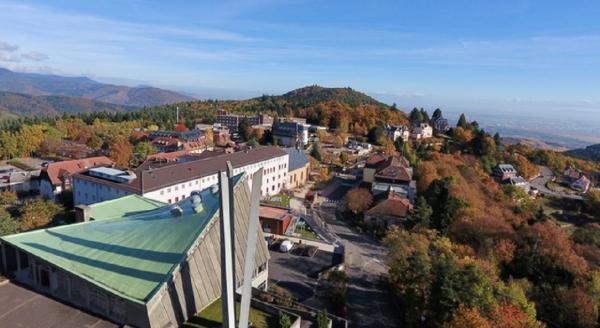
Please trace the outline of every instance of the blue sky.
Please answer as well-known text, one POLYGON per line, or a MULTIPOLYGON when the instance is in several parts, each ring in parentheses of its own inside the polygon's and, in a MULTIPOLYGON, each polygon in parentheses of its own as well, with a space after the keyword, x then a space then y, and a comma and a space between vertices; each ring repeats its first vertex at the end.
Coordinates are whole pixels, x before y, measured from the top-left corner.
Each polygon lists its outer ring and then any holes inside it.
POLYGON ((401 107, 426 106, 527 110, 540 111, 549 108, 599 108, 600 101, 600 1, 401 1, 306 1, 302 0, 216 1, 29 1, 7 2, 0 0, 0 65, 14 70, 88 76, 99 80, 132 85, 147 84, 181 90, 202 97, 222 96, 247 97, 264 93, 277 94, 305 85, 350 86, 388 102, 396 101, 401 107))

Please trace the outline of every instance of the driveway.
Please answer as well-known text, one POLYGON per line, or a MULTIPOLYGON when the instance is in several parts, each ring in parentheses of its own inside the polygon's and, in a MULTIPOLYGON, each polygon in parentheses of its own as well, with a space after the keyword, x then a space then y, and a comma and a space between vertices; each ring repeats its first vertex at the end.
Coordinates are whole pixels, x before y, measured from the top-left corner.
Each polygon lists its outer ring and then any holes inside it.
POLYGON ((293 295, 295 300, 306 305, 318 308, 325 308, 324 297, 318 289, 319 284, 318 277, 319 273, 339 263, 339 259, 332 253, 317 251, 313 257, 308 257, 279 252, 271 249, 270 254, 271 258, 269 262, 269 276, 270 284, 279 286, 289 291, 293 295))
POLYGON ((552 190, 547 187, 547 184, 555 179, 553 172, 548 167, 544 166, 539 166, 540 176, 534 179, 530 183, 530 185, 535 188, 538 189, 541 194, 552 196, 560 198, 565 198, 577 200, 583 200, 583 197, 578 195, 574 195, 567 193, 563 192, 559 192, 552 190))
POLYGON ((111 328, 119 326, 115 324, 54 300, 42 295, 11 283, 0 286, 0 326, 5 327, 38 328, 78 328, 82 327, 95 328, 111 328))
POLYGON ((335 214, 331 212, 319 211, 320 216, 327 222, 327 229, 337 237, 338 241, 345 246, 345 257, 346 271, 350 278, 347 296, 348 315, 351 327, 401 327, 400 316, 392 301, 392 297, 389 288, 383 280, 388 270, 384 263, 386 249, 379 243, 368 236, 357 233, 335 218, 335 214))

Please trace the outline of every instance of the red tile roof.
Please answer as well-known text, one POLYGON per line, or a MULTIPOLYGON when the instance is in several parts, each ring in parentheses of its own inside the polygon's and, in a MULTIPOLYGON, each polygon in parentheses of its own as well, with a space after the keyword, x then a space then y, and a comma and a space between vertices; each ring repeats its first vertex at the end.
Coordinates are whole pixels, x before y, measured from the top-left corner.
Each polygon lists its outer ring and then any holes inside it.
POLYGON ((412 206, 410 203, 409 199, 403 196, 396 195, 395 193, 390 193, 389 197, 382 201, 372 208, 368 210, 365 214, 369 216, 384 216, 401 218, 405 218, 410 210, 412 210, 412 206))
POLYGON ((66 176, 70 176, 74 174, 82 172, 90 168, 101 166, 109 166, 114 164, 114 162, 105 156, 100 156, 96 157, 92 157, 78 160, 73 160, 51 163, 42 170, 42 177, 46 177, 55 186, 62 184, 62 178, 66 176))

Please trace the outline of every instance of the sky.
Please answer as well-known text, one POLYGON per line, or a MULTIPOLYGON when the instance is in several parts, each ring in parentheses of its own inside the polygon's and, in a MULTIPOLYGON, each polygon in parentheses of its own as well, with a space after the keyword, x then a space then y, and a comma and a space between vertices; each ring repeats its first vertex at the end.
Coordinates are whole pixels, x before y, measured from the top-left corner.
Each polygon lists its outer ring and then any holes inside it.
POLYGON ((595 112, 600 106, 600 1, 529 1, 523 0, 437 1, 271 0, 243 1, 151 1, 143 0, 121 1, 0 1, 0 66, 14 70, 90 77, 105 82, 132 85, 151 85, 183 91, 201 98, 216 97, 244 98, 264 94, 279 94, 302 86, 316 84, 334 87, 349 86, 389 103, 396 102, 402 109, 417 106, 518 111, 534 111, 575 109, 595 112))

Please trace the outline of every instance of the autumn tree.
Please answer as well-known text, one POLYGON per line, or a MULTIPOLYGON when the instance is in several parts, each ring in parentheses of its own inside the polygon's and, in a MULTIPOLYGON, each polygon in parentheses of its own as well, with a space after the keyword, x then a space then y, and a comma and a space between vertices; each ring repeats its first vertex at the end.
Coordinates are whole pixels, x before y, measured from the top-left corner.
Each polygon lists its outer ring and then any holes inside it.
POLYGON ((10 159, 14 158, 18 156, 19 149, 19 145, 18 136, 11 132, 7 131, 0 131, 0 158, 5 159, 10 159))
POLYGON ((443 328, 488 328, 497 327, 491 323, 488 319, 481 314, 477 308, 467 308, 461 305, 456 311, 450 321, 443 324, 443 328))
POLYGON ((586 205, 592 213, 600 213, 600 190, 596 190, 592 189, 587 192, 585 196, 585 203, 586 205))
POLYGON ((349 191, 346 196, 346 202, 347 206, 352 212, 356 214, 362 212, 366 210, 371 206, 373 201, 373 197, 371 193, 367 189, 361 188, 356 188, 349 191))
POLYGON ((62 207, 49 200, 34 200, 26 203, 21 210, 20 219, 20 228, 24 231, 40 228, 49 224, 55 216, 62 212, 62 207))
POLYGON ((17 202, 18 198, 16 193, 12 191, 0 191, 0 208, 6 208, 12 206, 17 202))
POLYGON ((342 151, 340 154, 339 158, 342 165, 346 165, 348 161, 348 154, 346 152, 342 151))
POLYGON ((125 168, 129 166, 131 156, 133 152, 133 147, 127 138, 122 136, 113 138, 109 144, 108 151, 108 156, 115 162, 117 166, 125 168))

